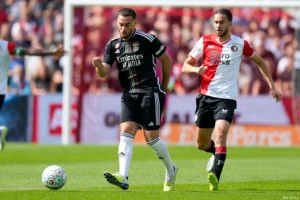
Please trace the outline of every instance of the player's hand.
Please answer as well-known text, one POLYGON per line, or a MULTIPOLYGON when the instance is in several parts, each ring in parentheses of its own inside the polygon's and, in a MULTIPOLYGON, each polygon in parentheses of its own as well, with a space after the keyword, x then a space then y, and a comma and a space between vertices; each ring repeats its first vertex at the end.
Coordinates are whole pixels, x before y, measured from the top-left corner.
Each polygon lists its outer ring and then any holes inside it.
POLYGON ((166 93, 171 93, 173 91, 171 90, 172 89, 166 88, 162 90, 166 93))
POLYGON ((52 52, 54 56, 61 56, 66 52, 61 45, 59 46, 52 52))
POLYGON ((95 68, 99 67, 102 63, 102 61, 100 57, 93 57, 92 62, 92 63, 95 68))
POLYGON ((207 68, 206 66, 202 65, 198 68, 198 69, 197 73, 201 75, 202 75, 206 72, 207 68))
POLYGON ((276 99, 276 103, 277 102, 281 101, 282 97, 282 95, 278 90, 277 92, 276 88, 271 88, 270 91, 271 95, 276 99))
POLYGON ((167 87, 169 86, 162 86, 162 90, 166 93, 170 93, 171 91, 172 90, 167 87))

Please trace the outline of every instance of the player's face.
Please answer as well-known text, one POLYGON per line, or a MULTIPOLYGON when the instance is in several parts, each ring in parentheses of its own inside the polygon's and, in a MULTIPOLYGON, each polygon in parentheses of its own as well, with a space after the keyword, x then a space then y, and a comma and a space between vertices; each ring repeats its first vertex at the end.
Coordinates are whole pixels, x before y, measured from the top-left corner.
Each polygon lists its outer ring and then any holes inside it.
POLYGON ((126 39, 131 36, 132 32, 134 31, 135 23, 136 25, 136 20, 135 20, 130 16, 126 17, 119 15, 117 19, 117 23, 119 31, 121 38, 126 39))
POLYGON ((214 18, 214 22, 215 34, 219 37, 225 37, 227 35, 232 24, 232 22, 228 20, 227 16, 222 14, 215 14, 214 18))

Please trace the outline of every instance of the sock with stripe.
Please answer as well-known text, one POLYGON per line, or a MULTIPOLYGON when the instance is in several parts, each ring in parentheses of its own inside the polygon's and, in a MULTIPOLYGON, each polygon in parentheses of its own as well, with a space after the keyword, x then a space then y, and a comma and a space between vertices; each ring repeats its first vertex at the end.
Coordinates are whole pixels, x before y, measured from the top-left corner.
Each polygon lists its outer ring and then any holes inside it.
POLYGON ((147 143, 153 150, 155 152, 159 159, 161 159, 165 166, 165 168, 169 176, 170 174, 170 176, 174 175, 174 170, 173 163, 170 157, 167 146, 159 137, 147 143))
POLYGON ((216 176, 218 179, 219 181, 220 179, 220 178, 224 164, 225 164, 227 150, 226 146, 222 146, 220 147, 216 147, 216 149, 214 163, 212 171, 216 176))
POLYGON ((215 144, 213 140, 211 140, 208 148, 205 150, 203 151, 211 153, 215 155, 215 150, 216 152, 215 145, 215 144))
POLYGON ((119 158, 119 172, 122 176, 128 180, 128 177, 130 165, 133 153, 133 145, 134 137, 132 134, 126 133, 121 133, 120 139, 118 152, 119 158))

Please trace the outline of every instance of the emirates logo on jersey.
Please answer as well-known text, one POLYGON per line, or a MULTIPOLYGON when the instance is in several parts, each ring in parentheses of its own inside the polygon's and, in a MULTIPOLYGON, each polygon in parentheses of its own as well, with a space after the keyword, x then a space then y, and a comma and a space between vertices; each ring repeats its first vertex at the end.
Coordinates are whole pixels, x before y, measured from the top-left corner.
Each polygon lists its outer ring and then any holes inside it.
POLYGON ((231 46, 231 50, 234 52, 236 52, 238 49, 238 47, 234 45, 235 46, 231 46))

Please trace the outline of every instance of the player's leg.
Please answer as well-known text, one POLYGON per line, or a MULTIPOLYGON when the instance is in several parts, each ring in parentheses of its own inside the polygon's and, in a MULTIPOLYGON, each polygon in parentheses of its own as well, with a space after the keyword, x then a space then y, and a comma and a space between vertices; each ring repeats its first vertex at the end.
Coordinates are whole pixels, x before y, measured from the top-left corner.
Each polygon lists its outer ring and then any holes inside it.
POLYGON ((144 129, 144 133, 145 139, 147 143, 153 150, 157 156, 163 163, 165 167, 166 171, 165 183, 163 190, 168 191, 172 190, 174 186, 178 169, 173 163, 170 156, 167 146, 163 140, 159 138, 160 130, 161 116, 165 100, 165 93, 146 93, 141 100, 142 115, 142 125, 144 129))
POLYGON ((138 124, 139 114, 137 114, 139 110, 136 103, 137 96, 132 95, 130 94, 124 93, 121 100, 120 131, 120 139, 118 151, 119 161, 119 173, 113 173, 105 172, 104 175, 108 182, 118 186, 124 190, 128 189, 129 186, 128 181, 128 177, 133 151, 133 145, 134 137, 138 128, 138 124))
POLYGON ((207 164, 207 168, 206 169, 208 172, 211 171, 213 165, 215 150, 215 146, 214 142, 211 138, 215 123, 215 119, 214 119, 212 110, 206 96, 199 94, 196 100, 195 122, 197 126, 197 145, 198 149, 212 154, 212 155, 207 164))
POLYGON ((8 132, 8 131, 7 127, 4 126, 0 126, 0 150, 1 152, 4 148, 6 141, 6 136, 8 132))
MULTIPOLYGON (((8 131, 7 127, 3 126, 0 126, 0 150, 1 152, 4 148, 6 141, 6 136, 8 132, 8 131)), ((0 111, 4 102, 5 96, 6 95, 0 95, 0 111)))
POLYGON ((234 100, 219 100, 221 101, 217 103, 217 106, 214 111, 215 112, 214 116, 216 120, 215 129, 214 129, 216 150, 214 162, 213 167, 211 171, 212 172, 208 174, 208 178, 210 185, 211 190, 217 190, 218 188, 218 183, 220 180, 221 174, 225 163, 227 152, 227 148, 226 143, 227 137, 231 122, 232 122, 234 114, 234 111, 236 107, 236 101, 234 100))
POLYGON ((225 120, 217 120, 216 123, 214 131, 215 135, 215 140, 216 150, 211 171, 208 175, 208 180, 210 184, 210 190, 218 190, 218 182, 219 184, 221 174, 225 163, 227 152, 226 141, 228 132, 230 125, 230 123, 225 120))

